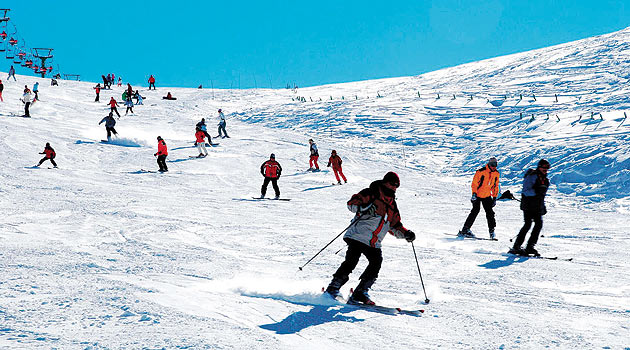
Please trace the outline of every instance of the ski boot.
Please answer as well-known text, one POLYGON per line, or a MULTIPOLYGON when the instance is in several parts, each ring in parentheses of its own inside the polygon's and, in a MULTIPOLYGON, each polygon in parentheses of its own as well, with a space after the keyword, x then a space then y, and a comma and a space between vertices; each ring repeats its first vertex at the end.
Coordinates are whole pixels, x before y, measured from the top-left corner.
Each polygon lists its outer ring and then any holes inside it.
POLYGON ((340 181, 339 180, 337 184, 339 185, 342 185, 342 182, 340 181))
POLYGON ((465 237, 474 238, 475 236, 469 228, 464 227, 463 229, 458 232, 458 236, 461 237, 465 237))
POLYGON ((332 280, 326 289, 324 293, 329 295, 332 298, 336 300, 341 300, 342 296, 339 290, 349 279, 349 277, 347 276, 342 276, 340 277, 334 276, 332 280))
POLYGON ((539 257, 540 255, 538 251, 532 246, 527 246, 525 250, 524 251, 525 254, 535 257, 539 257))
POLYGON ((507 252, 510 254, 521 256, 525 256, 528 254, 520 247, 513 247, 507 252))
POLYGON ((489 233, 490 239, 495 240, 496 238, 494 229, 490 229, 492 230, 489 230, 489 233))
POLYGON ((370 298, 368 292, 370 288, 375 281, 375 279, 362 279, 357 286, 356 290, 353 291, 348 301, 349 304, 355 304, 376 305, 370 298))

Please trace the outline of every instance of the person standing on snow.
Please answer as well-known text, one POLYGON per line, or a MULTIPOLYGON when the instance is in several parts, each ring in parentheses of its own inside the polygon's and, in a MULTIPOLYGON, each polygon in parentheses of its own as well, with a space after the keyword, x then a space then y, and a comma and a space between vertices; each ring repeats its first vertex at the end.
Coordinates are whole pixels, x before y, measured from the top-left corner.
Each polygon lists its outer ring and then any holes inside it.
POLYGON ((499 181, 500 175, 497 169, 498 162, 496 158, 491 157, 486 166, 476 171, 471 185, 472 193, 471 201, 473 206, 464 224, 462 230, 458 231, 458 236, 465 237, 475 237, 470 229, 480 211, 481 204, 486 214, 490 238, 495 240, 495 231, 496 223, 493 208, 496 204, 496 200, 499 193, 499 181))
POLYGON ((109 84, 108 78, 103 75, 102 76, 103 84, 103 88, 108 90, 109 84))
POLYGON ((111 134, 117 135, 117 133, 114 127, 116 123, 116 121, 113 117, 113 113, 111 111, 108 116, 104 117, 99 123, 99 125, 105 121, 105 125, 107 133, 107 138, 108 142, 111 141, 111 134))
POLYGON ((149 89, 150 91, 152 86, 154 90, 156 90, 155 85, 155 79, 152 74, 151 76, 150 74, 150 78, 148 80, 149 85, 149 89))
POLYGON ((31 91, 25 86, 24 92, 22 98, 22 100, 25 106, 25 117, 30 117, 29 106, 30 108, 31 102, 31 91))
POLYGON ((264 180, 263 184, 261 188, 261 199, 265 197, 267 188, 270 181, 275 192, 275 199, 279 199, 280 195, 280 191, 278 186, 277 181, 281 175, 282 169, 280 165, 275 159, 275 154, 272 153, 269 160, 266 161, 261 165, 260 170, 261 174, 264 176, 264 180))
POLYGON ((332 150, 327 167, 330 167, 332 164, 333 171, 339 185, 341 185, 342 184, 339 176, 343 179, 345 183, 347 183, 347 179, 343 173, 341 163, 342 165, 342 159, 337 155, 336 150, 332 150))
POLYGON ((310 149, 309 167, 308 171, 319 171, 319 167, 317 162, 318 160, 319 155, 317 147, 313 139, 309 139, 310 149))
POLYGON ((536 170, 528 169, 524 176, 522 192, 522 197, 520 207, 524 215, 524 225, 519 232, 513 246, 508 253, 519 255, 529 255, 538 256, 540 255, 535 248, 540 233, 543 225, 542 218, 547 212, 544 200, 550 183, 547 177, 550 164, 547 160, 542 159, 538 162, 536 170), (531 227, 532 221, 534 222, 534 227, 530 235, 526 248, 523 250, 521 246, 525 239, 527 233, 531 227))
POLYGON ((345 260, 333 275, 332 279, 325 292, 337 299, 340 295, 339 289, 349 280, 349 274, 354 270, 362 254, 368 259, 368 266, 360 277, 360 281, 349 299, 349 303, 359 303, 375 305, 367 293, 377 278, 382 264, 381 242, 388 232, 400 239, 405 239, 409 242, 415 241, 415 233, 405 228, 402 223, 395 199, 395 193, 400 184, 399 176, 393 172, 388 172, 382 179, 372 182, 369 187, 352 196, 347 203, 348 210, 356 214, 353 220, 353 224, 347 230, 344 236, 344 241, 348 244, 345 260))
POLYGON ((108 104, 109 104, 111 108, 110 111, 110 116, 111 114, 113 117, 113 112, 115 112, 118 116, 120 119, 120 115, 118 111, 117 110, 118 102, 113 98, 115 97, 111 97, 111 98, 108 104))
POLYGON ((200 127, 196 127, 196 131, 195 135, 196 139, 196 146, 199 152, 198 158, 206 157, 208 154, 205 144, 205 135, 203 131, 202 131, 200 127))
POLYGON ((140 94, 138 90, 136 90, 133 96, 136 98, 136 105, 143 105, 143 98, 140 94))
POLYGON ((130 112, 133 114, 134 113, 132 108, 134 104, 133 103, 131 95, 128 94, 126 98, 126 100, 124 104, 127 108, 126 109, 125 115, 127 115, 129 111, 130 112))
POLYGON ((4 102, 3 101, 2 92, 3 92, 4 86, 1 80, 0 81, 0 101, 4 102))
POLYGON ((12 65, 9 70, 8 75, 7 81, 9 81, 11 76, 12 77, 14 78, 14 81, 16 81, 15 74, 15 70, 13 66, 14 65, 12 65))
POLYGON ((154 156, 157 156, 157 163, 159 167, 159 171, 162 172, 167 172, 168 168, 165 161, 167 156, 168 156, 168 152, 166 144, 164 140, 159 136, 157 137, 158 145, 158 152, 155 153, 154 156))
POLYGON ((95 101, 93 102, 99 102, 100 92, 101 88, 100 83, 96 83, 98 84, 94 87, 96 94, 95 101))
POLYGON ((226 120, 224 115, 221 109, 218 109, 219 122, 218 127, 218 136, 216 137, 228 138, 230 138, 229 137, 226 131, 226 120), (222 131, 224 135, 223 137, 222 135, 222 131))
POLYGON ((45 154, 44 158, 42 158, 36 166, 39 167, 44 161, 49 160, 54 167, 55 168, 57 168, 57 165, 54 159, 56 156, 56 154, 54 150, 50 145, 51 144, 47 143, 46 144, 44 151, 39 153, 40 154, 45 154))
POLYGON ((129 82, 127 85, 127 96, 133 97, 134 96, 134 92, 132 87, 129 82))
POLYGON ((122 86, 122 79, 120 76, 118 79, 118 87, 122 86))

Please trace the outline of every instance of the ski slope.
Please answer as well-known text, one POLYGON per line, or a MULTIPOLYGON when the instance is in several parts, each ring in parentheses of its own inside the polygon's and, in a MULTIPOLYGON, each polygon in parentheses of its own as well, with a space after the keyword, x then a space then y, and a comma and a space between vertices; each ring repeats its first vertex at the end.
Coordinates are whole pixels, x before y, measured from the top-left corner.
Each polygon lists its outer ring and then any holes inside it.
MULTIPOLYGON (((335 349, 432 348, 473 349, 591 348, 630 349, 630 285, 628 253, 630 163, 628 142, 630 123, 622 118, 628 107, 630 29, 614 33, 543 49, 458 66, 418 76, 349 83, 290 90, 223 90, 135 87, 147 98, 134 114, 118 119, 119 139, 111 144, 101 143, 106 131, 98 123, 107 113, 109 96, 120 97, 123 87, 101 92, 101 103, 94 103, 94 83, 61 81, 58 87, 47 86, 49 81, 20 75, 17 82, 6 82, 0 109, 0 211, 0 348, 67 349, 335 349), (300 272, 302 265, 349 224, 352 214, 345 209, 348 198, 392 169, 402 177, 397 199, 404 225, 418 234, 415 245, 430 303, 426 304, 410 243, 390 237, 383 241, 384 264, 370 296, 381 305, 426 310, 421 316, 387 315, 323 299, 320 292, 343 259, 344 243, 339 239, 300 272), (544 256, 573 258, 573 262, 510 257, 505 254, 523 221, 516 200, 496 204, 498 242, 462 240, 447 235, 458 232, 470 209, 470 181, 474 172, 491 156, 498 157, 503 189, 519 193, 522 174, 543 156, 551 162, 548 212, 538 248, 544 256), (215 135, 218 107, 226 111, 228 138, 218 140, 205 159, 194 159, 194 125, 205 116, 210 134, 215 135), (284 170, 279 182, 282 196, 292 201, 255 201, 263 180, 258 168, 273 152, 284 170), (332 171, 308 172, 308 138, 314 138, 320 150, 320 167, 324 168, 332 148, 342 157, 348 184, 335 186, 332 171), (18 118, 22 87, 40 80, 40 99, 31 109, 32 118, 18 118), (144 173, 140 169, 155 170, 156 136, 161 135, 169 146, 168 173, 144 173), (34 168, 47 141, 57 152, 58 169, 34 168), (171 90, 177 101, 161 100, 171 90)), ((367 264, 363 259, 342 291, 346 296, 367 264)), ((488 233, 483 213, 472 228, 481 237, 488 233)))

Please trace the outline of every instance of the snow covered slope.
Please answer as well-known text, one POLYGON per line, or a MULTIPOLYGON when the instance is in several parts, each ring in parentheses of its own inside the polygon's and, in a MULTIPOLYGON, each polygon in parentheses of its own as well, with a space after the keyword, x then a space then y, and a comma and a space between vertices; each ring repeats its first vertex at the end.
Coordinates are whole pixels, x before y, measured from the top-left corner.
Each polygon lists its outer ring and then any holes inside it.
MULTIPOLYGON (((101 143, 106 131, 98 123, 107 113, 106 101, 123 93, 121 88, 101 92, 101 104, 94 103, 93 83, 61 81, 59 87, 49 87, 44 80, 19 75, 18 82, 5 82, 4 101, 0 106, 0 211, 0 348, 106 349, 111 348, 363 349, 402 348, 629 348, 630 292, 628 244, 628 138, 630 121, 621 120, 627 107, 630 29, 616 33, 544 49, 469 64, 412 77, 322 86, 297 90, 210 90, 163 88, 153 92, 137 86, 147 98, 134 114, 118 119, 119 140, 112 144, 101 143), (339 239, 301 272, 297 269, 350 223, 351 214, 344 205, 350 196, 393 169, 402 177, 397 199, 405 226, 419 234, 415 244, 431 304, 426 305, 410 243, 390 237, 384 241, 384 264, 371 296, 381 304, 426 309, 422 316, 386 315, 328 301, 319 294, 343 258, 344 243, 339 239), (572 262, 517 258, 504 255, 523 221, 517 202, 501 202, 496 206, 498 242, 458 240, 444 233, 456 233, 468 213, 471 174, 491 156, 498 156, 504 187, 518 194, 522 173, 542 156, 551 161, 552 188, 539 249, 544 255, 574 258, 572 262), (213 136, 219 107, 227 113, 229 138, 219 140, 206 159, 193 158, 194 124, 205 116, 213 136), (283 197, 292 201, 254 201, 263 182, 258 169, 273 151, 285 170, 279 182, 283 197), (343 158, 348 184, 335 187, 332 172, 308 173, 308 138, 317 140, 323 168, 332 148, 343 158), (33 118, 18 118, 22 86, 38 81, 41 100, 32 107, 33 118), (157 135, 169 145, 168 174, 146 173, 140 169, 154 170, 157 135), (34 168, 47 141, 57 150, 59 169, 34 168), (179 100, 161 100, 168 90, 179 100)), ((354 287, 365 264, 363 260, 342 292, 354 287)), ((472 230, 484 237, 487 227, 481 214, 472 230)))

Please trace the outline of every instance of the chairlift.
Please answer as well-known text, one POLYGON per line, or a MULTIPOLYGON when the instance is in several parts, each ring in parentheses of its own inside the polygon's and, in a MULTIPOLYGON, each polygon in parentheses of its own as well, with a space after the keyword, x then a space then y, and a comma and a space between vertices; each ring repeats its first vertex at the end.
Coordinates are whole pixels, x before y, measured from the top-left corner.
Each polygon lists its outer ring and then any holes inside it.
POLYGON ((26 55, 27 54, 23 51, 19 51, 21 52, 18 52, 17 56, 21 59, 24 59, 26 55))
POLYGON ((37 73, 39 69, 39 67, 40 66, 34 65, 31 67, 35 73, 37 73))
POLYGON ((42 67, 37 71, 36 72, 36 73, 45 74, 46 74, 48 70, 47 69, 46 67, 42 67))
POLYGON ((31 68, 33 67, 33 61, 30 59, 28 59, 25 61, 26 67, 31 68))
POLYGON ((13 46, 17 45, 18 41, 18 40, 12 37, 11 38, 9 41, 9 44, 13 46))
POLYGON ((0 38, 4 41, 5 39, 6 41, 7 35, 6 31, 3 30, 1 34, 0 32, 0 38))
POLYGON ((11 19, 7 16, 7 12, 11 10, 9 9, 0 9, 0 11, 4 11, 4 15, 1 17, 0 18, 0 22, 7 22, 11 19))

